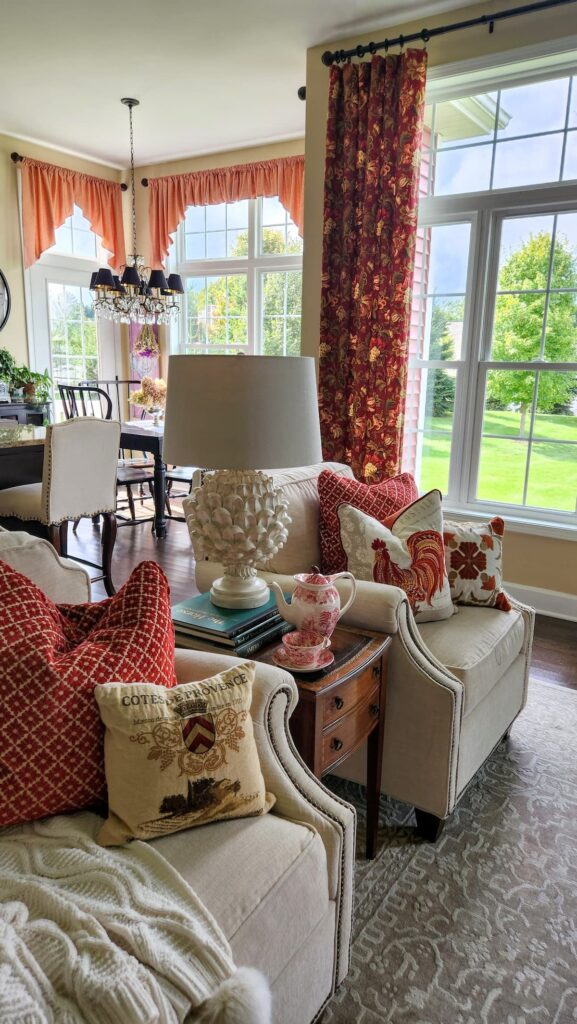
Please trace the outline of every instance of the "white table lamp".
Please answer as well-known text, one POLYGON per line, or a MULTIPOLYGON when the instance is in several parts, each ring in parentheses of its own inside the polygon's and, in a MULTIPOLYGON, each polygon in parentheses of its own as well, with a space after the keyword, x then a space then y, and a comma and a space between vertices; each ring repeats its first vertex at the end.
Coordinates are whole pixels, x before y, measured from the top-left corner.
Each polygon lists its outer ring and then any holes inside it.
POLYGON ((257 575, 255 565, 270 560, 285 542, 290 519, 271 477, 261 470, 309 465, 322 461, 315 367, 311 357, 176 355, 169 358, 163 457, 169 464, 201 466, 210 470, 201 486, 183 504, 189 530, 203 556, 224 564, 224 575, 214 582, 210 592, 213 603, 222 607, 239 608, 259 607, 269 600, 269 587, 257 575))

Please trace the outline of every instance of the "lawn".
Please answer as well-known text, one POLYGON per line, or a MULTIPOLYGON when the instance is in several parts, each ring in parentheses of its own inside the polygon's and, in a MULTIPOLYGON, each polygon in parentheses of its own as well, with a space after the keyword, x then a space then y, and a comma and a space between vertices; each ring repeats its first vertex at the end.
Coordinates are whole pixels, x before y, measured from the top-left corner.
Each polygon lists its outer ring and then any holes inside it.
MULTIPOLYGON (((534 439, 532 447, 527 496, 527 504, 570 512, 575 512, 577 504, 577 416, 549 415, 538 414, 535 419, 534 439), (575 445, 554 443, 560 441, 574 441, 575 445)), ((513 504, 522 504, 528 445, 527 440, 519 436, 519 413, 487 411, 484 422, 484 433, 497 436, 483 436, 477 498, 513 504)), ((447 493, 451 435, 451 417, 436 417, 427 421, 423 445, 423 454, 420 487, 423 492, 437 486, 447 493)))

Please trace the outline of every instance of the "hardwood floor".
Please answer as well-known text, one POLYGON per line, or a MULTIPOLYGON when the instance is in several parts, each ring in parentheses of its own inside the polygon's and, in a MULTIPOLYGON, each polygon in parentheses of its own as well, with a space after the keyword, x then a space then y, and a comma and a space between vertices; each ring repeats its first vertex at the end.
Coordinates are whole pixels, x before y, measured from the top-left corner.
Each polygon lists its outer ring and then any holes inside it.
MULTIPOLYGON (((194 581, 194 559, 186 525, 173 520, 168 523, 167 538, 157 541, 151 534, 150 523, 119 527, 113 562, 113 578, 117 589, 125 582, 133 568, 142 560, 150 559, 158 562, 168 577, 173 604, 197 593, 194 581)), ((536 621, 531 674, 531 678, 547 683, 577 689, 577 623, 538 615, 536 621)), ((100 559, 100 530, 92 525, 91 520, 82 520, 75 538, 70 529, 69 551, 95 561, 100 559)), ((106 596, 101 582, 92 585, 94 598, 100 600, 106 596)))

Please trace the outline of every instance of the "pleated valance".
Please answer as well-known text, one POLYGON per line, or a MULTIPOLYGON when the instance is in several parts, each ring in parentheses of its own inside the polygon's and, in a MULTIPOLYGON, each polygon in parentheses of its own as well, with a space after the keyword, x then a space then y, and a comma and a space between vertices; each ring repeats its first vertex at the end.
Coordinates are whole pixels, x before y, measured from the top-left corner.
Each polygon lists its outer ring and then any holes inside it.
POLYGON ((125 251, 120 184, 51 164, 27 158, 21 160, 22 178, 22 211, 25 267, 29 267, 48 249, 55 243, 55 232, 73 212, 75 204, 80 208, 94 231, 102 240, 103 247, 110 252, 109 265, 116 269, 125 264, 125 251))
POLYGON ((161 267, 168 252, 174 234, 183 219, 188 206, 204 206, 260 197, 278 196, 302 235, 303 215, 304 156, 294 156, 271 160, 237 165, 158 178, 149 178, 149 217, 151 241, 151 261, 153 267, 161 267))

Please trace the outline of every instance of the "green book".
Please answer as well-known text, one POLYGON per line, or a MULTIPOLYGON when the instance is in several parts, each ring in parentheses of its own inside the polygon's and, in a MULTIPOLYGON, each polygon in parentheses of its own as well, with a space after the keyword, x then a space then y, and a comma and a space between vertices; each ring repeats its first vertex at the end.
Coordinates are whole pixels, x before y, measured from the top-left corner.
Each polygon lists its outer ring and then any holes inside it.
POLYGON ((278 615, 275 596, 271 594, 268 602, 258 608, 242 609, 230 609, 218 607, 211 602, 209 593, 204 593, 172 606, 172 621, 177 630, 181 625, 184 629, 193 627, 196 635, 203 634, 225 643, 225 638, 230 639, 256 625, 278 615))

